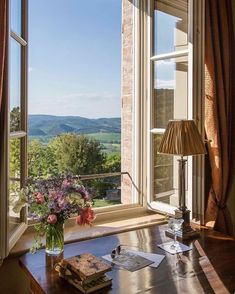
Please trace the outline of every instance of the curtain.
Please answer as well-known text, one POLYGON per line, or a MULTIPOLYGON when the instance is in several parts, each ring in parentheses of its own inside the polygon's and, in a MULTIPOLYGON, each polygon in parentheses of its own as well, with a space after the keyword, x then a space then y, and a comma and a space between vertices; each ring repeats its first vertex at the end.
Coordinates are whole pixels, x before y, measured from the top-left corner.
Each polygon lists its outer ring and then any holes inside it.
POLYGON ((231 216, 227 206, 228 193, 234 177, 234 134, 235 134, 234 121, 235 114, 234 109, 234 104, 235 94, 233 82, 235 70, 234 69, 235 62, 234 57, 235 53, 233 23, 232 6, 232 0, 206 0, 206 16, 205 39, 205 127, 206 135, 209 141, 208 145, 209 161, 210 161, 212 182, 208 198, 205 218, 206 224, 212 226, 216 230, 232 235, 233 231, 231 216))

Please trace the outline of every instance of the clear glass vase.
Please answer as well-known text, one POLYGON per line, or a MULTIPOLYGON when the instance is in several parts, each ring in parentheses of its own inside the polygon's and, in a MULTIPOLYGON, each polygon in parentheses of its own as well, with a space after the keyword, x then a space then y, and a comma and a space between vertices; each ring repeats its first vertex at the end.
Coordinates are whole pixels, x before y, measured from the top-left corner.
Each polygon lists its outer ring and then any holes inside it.
POLYGON ((64 248, 64 224, 63 222, 59 222, 53 225, 48 225, 47 231, 46 234, 46 246, 45 250, 47 254, 52 255, 58 255, 63 252, 64 248))

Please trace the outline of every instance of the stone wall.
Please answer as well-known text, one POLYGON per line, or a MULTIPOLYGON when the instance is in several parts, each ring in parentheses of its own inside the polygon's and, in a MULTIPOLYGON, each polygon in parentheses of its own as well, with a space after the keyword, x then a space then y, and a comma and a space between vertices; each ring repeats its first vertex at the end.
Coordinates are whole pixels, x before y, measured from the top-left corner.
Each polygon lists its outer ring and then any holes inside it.
MULTIPOLYGON (((122 74, 121 78, 122 84, 121 96, 122 102, 122 112, 121 116, 122 120, 121 133, 121 137, 122 171, 125 172, 129 172, 130 175, 132 175, 132 167, 133 127, 133 77, 134 79, 133 70, 133 43, 134 39, 133 26, 133 6, 132 1, 127 0, 123 0, 122 3, 122 70, 122 74)), ((128 204, 132 202, 132 187, 130 179, 126 174, 122 178, 122 194, 121 198, 123 204, 128 204)))

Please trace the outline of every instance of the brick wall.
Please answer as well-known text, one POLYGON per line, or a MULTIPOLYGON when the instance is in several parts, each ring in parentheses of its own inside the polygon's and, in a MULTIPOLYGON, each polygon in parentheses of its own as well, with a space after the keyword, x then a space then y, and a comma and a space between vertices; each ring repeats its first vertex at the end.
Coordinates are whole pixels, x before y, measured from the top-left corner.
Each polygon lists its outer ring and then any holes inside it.
MULTIPOLYGON (((128 0, 123 0, 122 3, 122 70, 122 74, 121 78, 122 82, 122 89, 121 93, 122 97, 122 116, 121 114, 122 122, 121 133, 122 143, 121 147, 122 161, 122 172, 129 172, 132 176, 132 139, 133 127, 132 123, 133 119, 133 111, 132 107, 133 95, 133 77, 134 79, 133 70, 133 6, 132 1, 128 0)), ((129 176, 124 175, 122 179, 122 203, 127 204, 131 203, 132 186, 129 176)))

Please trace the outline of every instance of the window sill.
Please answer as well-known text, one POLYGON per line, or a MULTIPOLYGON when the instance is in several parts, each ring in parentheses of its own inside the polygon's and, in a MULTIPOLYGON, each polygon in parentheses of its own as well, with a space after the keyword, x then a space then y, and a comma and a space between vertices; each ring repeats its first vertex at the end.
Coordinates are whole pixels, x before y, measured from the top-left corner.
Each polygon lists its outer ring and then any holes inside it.
MULTIPOLYGON (((109 220, 104 221, 102 218, 97 218, 97 219, 92 227, 88 227, 86 226, 82 227, 77 225, 74 221, 70 220, 65 226, 65 244, 80 241, 96 238, 113 234, 118 233, 129 231, 133 229, 147 227, 152 225, 161 224, 165 222, 165 216, 151 212, 146 210, 142 211, 132 215, 129 214, 129 217, 125 217, 114 220, 110 216, 109 220), (113 221, 110 221, 111 218, 113 221)), ((29 251, 34 239, 34 233, 32 229, 26 231, 21 237, 13 248, 10 253, 9 258, 17 257, 29 251)), ((43 244, 45 241, 43 238, 43 244)))

